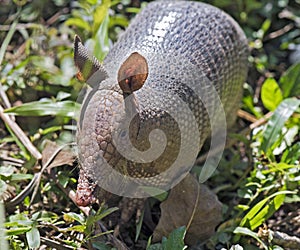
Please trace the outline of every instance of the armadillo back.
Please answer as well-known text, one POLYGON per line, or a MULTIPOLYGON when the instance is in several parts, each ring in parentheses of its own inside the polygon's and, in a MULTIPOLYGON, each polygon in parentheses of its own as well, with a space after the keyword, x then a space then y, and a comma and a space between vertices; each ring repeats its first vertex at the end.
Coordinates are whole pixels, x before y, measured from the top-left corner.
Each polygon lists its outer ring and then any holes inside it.
MULTIPOLYGON (((110 74, 115 75, 122 62, 133 52, 139 52, 148 60, 149 68, 149 75, 146 84, 161 91, 178 94, 182 93, 182 86, 189 81, 194 72, 190 71, 197 69, 200 75, 208 77, 203 90, 209 91, 209 86, 213 83, 220 96, 225 110, 229 117, 234 117, 240 100, 242 86, 247 74, 247 58, 248 50, 246 37, 236 22, 229 15, 214 7, 200 2, 172 1, 157 1, 151 3, 135 18, 105 59, 106 68, 111 69, 110 74), (161 77, 169 73, 167 77, 161 77)), ((147 91, 143 88, 136 93, 140 98, 147 95, 147 91)), ((147 106, 143 100, 142 105, 147 106)))

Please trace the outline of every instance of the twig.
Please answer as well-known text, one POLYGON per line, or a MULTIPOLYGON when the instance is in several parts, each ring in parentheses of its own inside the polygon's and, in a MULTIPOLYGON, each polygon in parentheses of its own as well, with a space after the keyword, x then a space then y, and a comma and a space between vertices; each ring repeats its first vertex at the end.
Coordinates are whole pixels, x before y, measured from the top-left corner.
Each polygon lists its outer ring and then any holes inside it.
POLYGON ((12 165, 13 165, 17 167, 21 167, 24 163, 24 160, 18 159, 11 157, 3 155, 0 154, 0 159, 4 165, 6 163, 12 165))
POLYGON ((2 119, 12 130, 23 144, 32 155, 32 156, 38 160, 40 160, 42 157, 41 153, 37 150, 37 149, 31 142, 20 127, 19 127, 17 123, 10 118, 9 115, 5 114, 4 111, 3 107, 0 105, 0 116, 2 119))
POLYGON ((25 51, 26 49, 26 45, 27 41, 25 40, 14 53, 9 56, 7 56, 7 59, 13 62, 17 61, 22 55, 25 51))
POLYGON ((238 116, 239 117, 252 123, 249 127, 250 130, 252 130, 257 127, 262 125, 262 124, 266 123, 269 118, 273 115, 273 112, 270 112, 266 114, 262 118, 258 119, 252 115, 245 111, 240 109, 237 114, 238 116))
POLYGON ((256 122, 257 120, 258 119, 254 116, 243 110, 239 109, 237 113, 237 116, 252 123, 256 122))
POLYGON ((68 8, 64 8, 60 11, 59 11, 56 13, 46 21, 47 26, 53 25, 52 24, 56 21, 57 21, 58 18, 61 17, 62 14, 64 14, 68 13, 69 8, 68 10, 68 8))
MULTIPOLYGON (((3 101, 3 103, 6 109, 7 108, 11 108, 11 105, 9 100, 7 96, 5 91, 4 90, 1 81, 0 84, 0 97, 3 101)), ((12 115, 9 115, 14 122, 15 120, 15 116, 11 114, 12 115)), ((1 69, 1 64, 0 67, 1 69)))
POLYGON ((294 28, 294 24, 292 23, 289 24, 278 30, 270 33, 265 37, 264 41, 270 40, 278 37, 282 35, 283 35, 288 32, 294 28))
POLYGON ((280 232, 276 231, 268 230, 271 237, 271 242, 274 244, 282 246, 285 249, 300 249, 300 240, 299 238, 295 236, 291 236, 285 233, 280 232))
MULTIPOLYGON (((49 239, 44 237, 40 237, 42 243, 50 247, 52 248, 50 249, 66 250, 73 250, 74 248, 70 246, 64 245, 63 246, 61 242, 59 242, 52 240, 49 239)), ((79 249, 83 249, 85 248, 81 248, 79 249)))
POLYGON ((253 129, 262 125, 267 122, 269 118, 273 115, 273 112, 270 112, 268 113, 261 118, 255 122, 253 123, 249 126, 250 130, 254 130, 253 129))

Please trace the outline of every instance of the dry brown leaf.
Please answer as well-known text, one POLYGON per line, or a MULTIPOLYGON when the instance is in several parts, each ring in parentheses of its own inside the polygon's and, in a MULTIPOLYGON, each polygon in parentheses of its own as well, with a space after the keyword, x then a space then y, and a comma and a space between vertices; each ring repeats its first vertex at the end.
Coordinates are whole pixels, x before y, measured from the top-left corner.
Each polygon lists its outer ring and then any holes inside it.
POLYGON ((185 239, 185 243, 189 245, 193 245, 200 241, 204 241, 214 234, 215 228, 221 221, 221 210, 222 206, 220 202, 218 201, 217 196, 204 185, 200 183, 190 174, 185 177, 185 179, 172 189, 167 199, 161 203, 161 217, 157 226, 153 234, 153 242, 160 241, 163 236, 167 236, 175 229, 182 226, 187 226, 187 233, 185 239))
MULTIPOLYGON (((75 159, 75 155, 70 151, 66 150, 61 150, 55 157, 48 167, 48 169, 59 166, 64 165, 68 165, 72 166, 75 159)), ((42 153, 42 161, 43 167, 53 155, 59 148, 59 146, 54 142, 48 140, 42 153)))

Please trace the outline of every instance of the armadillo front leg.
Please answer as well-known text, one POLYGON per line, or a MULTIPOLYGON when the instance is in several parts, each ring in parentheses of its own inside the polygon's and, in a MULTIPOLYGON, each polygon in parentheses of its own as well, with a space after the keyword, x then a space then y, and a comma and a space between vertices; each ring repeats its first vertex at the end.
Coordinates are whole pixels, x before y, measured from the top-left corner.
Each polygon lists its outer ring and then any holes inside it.
POLYGON ((115 236, 118 236, 120 232, 126 225, 131 218, 136 212, 136 224, 139 221, 143 210, 146 199, 131 198, 123 197, 119 204, 119 207, 121 211, 121 216, 118 224, 115 228, 114 233, 115 236))

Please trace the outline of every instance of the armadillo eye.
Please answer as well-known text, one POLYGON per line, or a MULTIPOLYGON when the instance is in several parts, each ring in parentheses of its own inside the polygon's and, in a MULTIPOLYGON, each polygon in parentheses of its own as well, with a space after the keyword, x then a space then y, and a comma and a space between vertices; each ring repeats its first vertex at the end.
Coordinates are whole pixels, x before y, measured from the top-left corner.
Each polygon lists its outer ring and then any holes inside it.
POLYGON ((126 130, 124 130, 120 132, 120 136, 121 138, 125 138, 127 134, 126 130))

